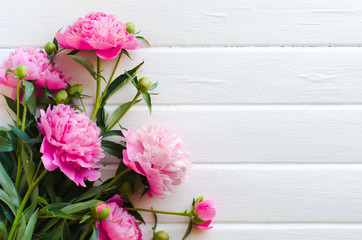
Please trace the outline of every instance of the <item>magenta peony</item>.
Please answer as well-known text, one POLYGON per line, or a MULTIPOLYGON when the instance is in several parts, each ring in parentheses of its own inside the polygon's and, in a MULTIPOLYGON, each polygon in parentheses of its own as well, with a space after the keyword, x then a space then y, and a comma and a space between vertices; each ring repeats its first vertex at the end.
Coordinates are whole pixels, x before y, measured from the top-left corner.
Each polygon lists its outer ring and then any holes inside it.
POLYGON ((83 18, 79 18, 70 26, 68 26, 64 33, 57 33, 56 38, 60 46, 68 49, 89 50, 96 50, 96 54, 101 58, 106 59, 111 59, 116 57, 122 49, 131 50, 136 49, 140 47, 140 42, 133 34, 129 34, 126 30, 126 24, 119 21, 112 15, 108 15, 101 12, 91 12, 83 18))
POLYGON ((197 203, 196 203, 194 211, 197 219, 196 222, 194 220, 194 226, 202 230, 207 230, 213 228, 210 225, 212 220, 215 216, 216 215, 216 211, 214 207, 213 208, 214 202, 213 200, 201 200, 201 202, 197 203))
MULTIPOLYGON (((41 87, 45 88, 47 84, 49 89, 57 90, 60 89, 65 89, 71 77, 65 77, 61 71, 57 70, 57 64, 55 64, 53 68, 46 54, 39 49, 29 48, 18 48, 18 49, 10 53, 9 57, 3 63, 0 68, 0 83, 1 83, 14 89, 13 93, 13 97, 16 97, 17 80, 12 74, 8 74, 5 78, 6 70, 9 69, 14 69, 20 65, 26 65, 28 68, 28 75, 24 80, 34 80, 35 84, 41 87)), ((37 91, 37 92, 39 96, 40 91, 37 91)))
POLYGON ((187 159, 187 154, 182 149, 182 141, 175 132, 165 130, 158 126, 153 126, 146 129, 144 128, 136 132, 122 130, 123 133, 127 141, 127 149, 123 150, 123 158, 124 164, 138 173, 145 176, 149 182, 150 190, 147 194, 152 198, 152 193, 162 198, 169 194, 173 187, 173 185, 178 185, 182 183, 186 176, 187 170, 190 168, 191 164, 187 159))
POLYGON ((101 144, 100 130, 95 123, 82 113, 66 105, 61 104, 52 108, 48 107, 47 112, 41 111, 40 123, 37 124, 44 137, 40 150, 43 154, 42 159, 44 166, 47 170, 52 171, 58 168, 70 179, 77 184, 85 187, 84 178, 86 178, 90 181, 95 181, 101 176, 100 172, 96 169, 103 166, 97 162, 104 156, 101 144))
MULTIPOLYGON (((115 195, 114 197, 110 199, 106 202, 109 206, 111 210, 110 215, 104 220, 96 223, 96 226, 99 232, 99 240, 142 240, 142 233, 135 218, 132 215, 122 208, 123 202, 119 195, 115 195)), ((101 211, 101 208, 97 207, 97 211, 101 211)), ((105 204, 100 207, 106 207, 105 204)))

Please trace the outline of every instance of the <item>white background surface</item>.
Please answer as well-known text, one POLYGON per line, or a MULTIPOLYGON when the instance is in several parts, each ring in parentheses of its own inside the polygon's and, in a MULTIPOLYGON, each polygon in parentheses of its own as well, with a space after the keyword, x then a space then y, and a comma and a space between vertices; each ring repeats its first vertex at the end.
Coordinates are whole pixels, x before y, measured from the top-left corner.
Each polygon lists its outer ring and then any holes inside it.
MULTIPOLYGON (((73 1, 18 0, 0 2, 0 59, 4 59, 12 49, 21 46, 42 46, 54 36, 55 32, 91 10, 111 12, 124 22, 133 21, 153 47, 132 52, 133 61, 123 59, 119 73, 145 60, 144 74, 159 82, 159 96, 154 97, 154 113, 150 117, 144 104, 137 106, 122 120, 123 125, 135 128, 156 123, 179 131, 195 164, 188 182, 174 190, 172 196, 164 200, 154 199, 135 203, 139 206, 182 211, 190 205, 192 198, 202 194, 216 201, 217 215, 213 223, 214 229, 206 232, 194 231, 189 239, 294 240, 356 240, 362 238, 362 48, 362 2, 358 0, 302 0, 298 1, 276 0, 242 0, 210 1, 206 0, 104 1, 91 0, 73 1)), ((68 58, 58 57, 65 72, 73 76, 73 82, 85 84, 85 93, 92 94, 96 83, 68 58)), ((161 228, 169 233, 172 240, 180 239, 186 227, 185 218, 160 216, 161 228)), ((109 102, 114 105, 129 101, 136 91, 129 85, 109 102)), ((1 99, 1 124, 9 121, 4 103, 1 99)), ((150 239, 151 224, 144 227, 144 239, 150 239)), ((103 175, 109 176, 116 165, 108 165, 103 175)), ((112 67, 113 61, 106 61, 105 66, 112 67)))

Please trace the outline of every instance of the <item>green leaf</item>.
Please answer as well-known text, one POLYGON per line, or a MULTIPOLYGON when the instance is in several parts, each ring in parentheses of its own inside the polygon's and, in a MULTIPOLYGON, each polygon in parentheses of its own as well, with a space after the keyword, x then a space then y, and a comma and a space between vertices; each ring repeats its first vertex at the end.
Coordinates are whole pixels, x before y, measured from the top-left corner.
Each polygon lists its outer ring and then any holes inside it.
POLYGON ((80 222, 81 223, 83 223, 89 219, 93 217, 92 216, 88 214, 87 214, 83 215, 83 216, 80 222))
POLYGON ((80 64, 90 73, 92 77, 96 79, 96 76, 97 74, 95 70, 94 66, 90 60, 84 57, 72 55, 67 55, 71 58, 80 64))
MULTIPOLYGON (((154 234, 156 234, 157 225, 158 221, 157 215, 154 211, 153 213, 154 219, 155 222, 153 227, 152 228, 154 234)), ((152 210, 154 209, 152 208, 151 208, 152 210)))
POLYGON ((52 67, 54 68, 54 62, 55 52, 51 52, 53 53, 47 55, 52 67))
POLYGON ((0 152, 9 152, 14 151, 14 147, 11 141, 5 138, 0 136, 0 152))
POLYGON ((1 201, 7 205, 13 213, 15 216, 16 214, 16 209, 12 199, 6 192, 1 189, 0 190, 0 201, 1 201))
POLYGON ((61 237, 61 240, 70 240, 71 238, 71 232, 67 223, 67 221, 64 221, 63 224, 63 229, 61 237))
MULTIPOLYGON (((4 95, 4 97, 6 101, 9 108, 16 114, 17 110, 17 106, 16 101, 4 95)), ((22 106, 20 106, 21 110, 20 111, 22 114, 22 106)))
POLYGON ((121 130, 110 130, 110 131, 103 133, 102 137, 103 135, 103 137, 118 136, 124 137, 124 136, 121 130))
POLYGON ((5 239, 7 239, 7 231, 6 227, 4 223, 0 221, 0 236, 1 236, 5 239))
POLYGON ((106 185, 101 185, 99 186, 89 188, 86 192, 85 192, 79 196, 76 200, 76 202, 79 202, 84 200, 95 196, 99 193, 104 189, 106 185))
POLYGON ((121 50, 121 54, 125 54, 131 61, 132 59, 129 54, 127 50, 123 49, 121 50))
POLYGON ((136 36, 137 39, 142 41, 145 42, 149 47, 150 45, 150 44, 144 37, 140 36, 136 36))
POLYGON ((182 239, 183 240, 184 240, 188 237, 191 232, 193 224, 193 222, 191 218, 187 229, 182 239))
MULTIPOLYGON (((136 219, 144 224, 145 224, 145 222, 141 214, 137 211, 129 211, 130 214, 136 219)), ((133 204, 129 201, 125 201, 124 203, 124 207, 134 208, 133 204)))
POLYGON ((150 94, 147 92, 142 92, 142 95, 145 102, 148 107, 150 114, 152 113, 152 107, 150 94))
POLYGON ((158 82, 154 83, 150 86, 149 91, 151 91, 155 89, 158 85, 158 82))
POLYGON ((21 239, 24 240, 31 240, 33 235, 34 230, 36 222, 37 222, 38 210, 36 210, 32 215, 30 218, 25 230, 25 232, 21 239))
MULTIPOLYGON (((110 117, 108 126, 112 126, 113 125, 119 121, 121 116, 126 112, 131 105, 132 103, 132 101, 125 103, 120 106, 114 111, 110 117)), ((142 100, 138 100, 134 103, 136 104, 138 102, 142 100)), ((111 130, 109 129, 107 128, 107 130, 111 130)))
POLYGON ((110 96, 111 96, 129 80, 134 76, 135 76, 140 68, 144 63, 145 62, 142 62, 134 68, 128 71, 127 71, 123 74, 122 74, 112 81, 108 88, 102 101, 101 106, 105 106, 104 105, 110 96))
POLYGON ((30 139, 30 138, 27 133, 24 132, 14 126, 10 125, 9 126, 18 137, 24 141, 26 141, 30 139))
MULTIPOLYGON (((28 185, 29 186, 31 185, 32 181, 33 174, 35 169, 35 164, 31 159, 31 158, 25 150, 23 147, 20 154, 22 162, 24 169, 24 173, 25 173, 28 185)), ((26 146, 28 145, 23 145, 26 146)))
POLYGON ((32 94, 34 91, 34 86, 31 82, 23 80, 25 81, 23 81, 24 93, 22 101, 23 104, 27 102, 29 98, 32 94))
POLYGON ((73 50, 69 53, 66 55, 73 55, 77 54, 80 50, 75 49, 73 50))
POLYGON ((36 95, 36 91, 33 91, 26 104, 28 108, 30 113, 34 116, 36 115, 36 103, 37 99, 36 95))
POLYGON ((98 230, 94 225, 93 227, 93 232, 89 240, 98 240, 99 238, 99 234, 98 230))
POLYGON ((26 228, 26 223, 24 219, 21 221, 20 222, 20 226, 17 230, 16 235, 17 235, 16 239, 18 240, 22 240, 23 235, 24 235, 26 228))
MULTIPOLYGON (((59 45, 57 40, 54 36, 53 41, 54 45, 55 44, 57 52, 59 49, 59 45)), ((59 29, 58 33, 60 31, 59 29)))
POLYGON ((100 201, 98 200, 94 199, 96 200, 90 200, 85 202, 72 204, 61 209, 64 212, 69 214, 74 213, 80 212, 86 210, 90 208, 94 205, 100 201))
POLYGON ((3 166, 1 162, 0 163, 0 184, 5 192, 10 196, 13 202, 16 207, 19 207, 20 200, 18 194, 14 185, 11 179, 3 166))
POLYGON ((123 154, 122 155, 122 150, 126 148, 120 144, 110 141, 104 140, 103 139, 101 143, 102 145, 102 149, 108 153, 109 154, 115 156, 120 159, 122 158, 123 154))

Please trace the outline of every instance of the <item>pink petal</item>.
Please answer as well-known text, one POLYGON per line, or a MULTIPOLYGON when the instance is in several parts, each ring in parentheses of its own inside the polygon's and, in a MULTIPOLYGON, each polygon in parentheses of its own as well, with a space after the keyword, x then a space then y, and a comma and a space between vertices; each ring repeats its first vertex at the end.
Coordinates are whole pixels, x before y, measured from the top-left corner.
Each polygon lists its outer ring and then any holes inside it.
POLYGON ((96 223, 96 228, 98 229, 99 235, 99 240, 111 240, 108 236, 106 232, 104 230, 101 224, 97 222, 96 223))
POLYGON ((56 40, 57 40, 59 45, 64 48, 69 49, 73 47, 69 46, 66 40, 66 38, 65 34, 63 34, 59 32, 57 32, 55 36, 56 40))
POLYGON ((213 228, 212 226, 208 226, 211 224, 211 220, 207 221, 206 221, 202 224, 194 224, 196 228, 200 229, 201 230, 208 230, 213 228))
POLYGON ((72 48, 80 50, 95 50, 88 42, 80 37, 76 36, 67 36, 66 39, 67 44, 72 48))
POLYGON ((119 44, 116 48, 112 48, 107 50, 97 50, 96 52, 97 56, 103 59, 112 59, 116 57, 117 57, 117 56, 120 52, 122 48, 121 44, 120 46, 119 44))

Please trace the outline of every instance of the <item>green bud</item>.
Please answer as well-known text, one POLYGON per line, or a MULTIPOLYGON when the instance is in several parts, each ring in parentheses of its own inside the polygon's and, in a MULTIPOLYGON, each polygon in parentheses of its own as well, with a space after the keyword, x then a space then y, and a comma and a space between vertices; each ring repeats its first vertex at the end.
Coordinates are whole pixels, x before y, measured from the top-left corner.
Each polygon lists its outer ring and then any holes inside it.
POLYGON ((66 90, 62 90, 60 91, 55 95, 55 99, 57 103, 64 103, 66 102, 68 98, 68 94, 66 90))
POLYGON ((100 202, 93 206, 92 210, 92 214, 94 218, 98 221, 102 221, 104 220, 110 215, 111 211, 110 206, 102 202, 100 202), (101 207, 100 212, 98 211, 97 210, 98 207, 101 207))
POLYGON ((169 236, 166 232, 162 231, 159 231, 154 235, 152 240, 169 240, 169 236))
POLYGON ((135 25, 131 22, 130 22, 126 23, 127 28, 126 26, 126 31, 131 34, 134 34, 135 32, 135 25))
POLYGON ((83 89, 83 86, 79 84, 74 84, 76 85, 71 86, 68 91, 69 91, 70 96, 71 95, 75 95, 77 92, 78 94, 82 93, 83 89))
POLYGON ((28 74, 28 67, 25 65, 19 65, 15 70, 14 72, 16 76, 22 79, 24 79, 28 74))
POLYGON ((202 202, 204 198, 205 197, 202 196, 198 197, 195 201, 195 205, 198 203, 202 202))
POLYGON ((53 53, 56 53, 57 49, 56 45, 52 42, 48 42, 45 46, 45 52, 49 55, 53 53))
POLYGON ((130 181, 127 181, 123 182, 120 188, 120 192, 122 196, 128 196, 132 194, 133 192, 133 185, 130 181))
POLYGON ((147 77, 142 77, 139 81, 137 87, 141 92, 147 92, 149 89, 151 85, 151 80, 147 77))

